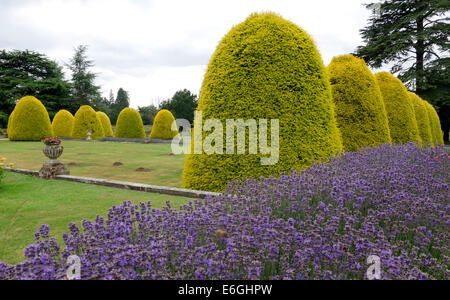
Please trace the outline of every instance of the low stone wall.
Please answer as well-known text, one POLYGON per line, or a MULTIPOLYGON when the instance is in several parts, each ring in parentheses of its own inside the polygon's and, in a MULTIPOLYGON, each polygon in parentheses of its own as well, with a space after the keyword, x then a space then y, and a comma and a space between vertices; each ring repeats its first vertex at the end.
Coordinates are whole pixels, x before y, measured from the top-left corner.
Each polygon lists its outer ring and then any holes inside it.
MULTIPOLYGON (((204 199, 208 195, 215 196, 221 193, 208 192, 177 188, 136 183, 119 181, 103 179, 83 177, 67 175, 58 175, 53 179, 58 180, 62 180, 75 182, 109 187, 130 190, 153 193, 157 193, 192 198, 197 198, 204 199)), ((39 171, 23 169, 4 167, 5 170, 17 173, 28 175, 39 176, 39 171)))

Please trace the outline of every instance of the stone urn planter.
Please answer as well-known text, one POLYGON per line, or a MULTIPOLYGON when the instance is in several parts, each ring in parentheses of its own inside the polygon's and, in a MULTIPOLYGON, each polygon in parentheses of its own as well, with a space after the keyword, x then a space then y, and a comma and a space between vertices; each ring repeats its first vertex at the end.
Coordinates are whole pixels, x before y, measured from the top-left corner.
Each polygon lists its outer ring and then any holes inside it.
POLYGON ((50 159, 53 160, 55 160, 61 156, 63 152, 64 148, 63 146, 59 145, 46 145, 43 150, 44 155, 50 159))
POLYGON ((50 159, 46 161, 43 166, 39 172, 39 176, 48 179, 56 177, 58 175, 69 175, 69 172, 65 165, 58 160, 57 159, 63 154, 64 147, 60 145, 61 140, 56 137, 54 138, 48 138, 43 140, 45 145, 43 151, 44 155, 50 159))

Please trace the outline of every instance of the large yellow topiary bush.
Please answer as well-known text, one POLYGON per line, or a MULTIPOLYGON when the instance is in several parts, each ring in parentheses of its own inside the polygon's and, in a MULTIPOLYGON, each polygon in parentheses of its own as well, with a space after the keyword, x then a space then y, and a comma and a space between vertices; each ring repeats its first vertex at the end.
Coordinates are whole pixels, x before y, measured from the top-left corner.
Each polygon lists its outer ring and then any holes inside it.
POLYGON ((27 96, 20 99, 16 105, 8 121, 8 126, 7 130, 8 134, 8 138, 12 141, 39 141, 47 137, 50 137, 54 135, 49 116, 47 111, 43 104, 39 100, 32 96, 27 96))
POLYGON ((171 131, 172 122, 176 120, 170 111, 165 109, 160 110, 155 117, 154 121, 150 135, 150 138, 155 139, 162 139, 166 140, 173 139, 177 134, 178 136, 178 131, 171 131))
POLYGON ((114 136, 111 124, 110 119, 104 112, 99 111, 97 112, 96 112, 101 122, 105 138, 106 137, 112 137, 114 136))
POLYGON ((433 106, 428 102, 424 100, 425 106, 427 109, 428 115, 430 122, 430 126, 433 140, 434 144, 444 144, 443 132, 441 128, 440 120, 439 116, 433 106))
POLYGON ((124 108, 120 113, 118 117, 114 134, 118 138, 134 138, 145 139, 145 132, 144 127, 141 116, 138 111, 132 108, 124 108))
POLYGON ((72 114, 68 111, 66 110, 60 110, 54 117, 53 119, 52 126, 54 133, 55 136, 62 137, 67 137, 71 136, 73 128, 74 122, 74 118, 72 114))
POLYGON ((74 117, 74 125, 71 136, 78 139, 87 138, 87 130, 90 129, 91 131, 91 139, 95 140, 105 136, 104 135, 103 128, 101 122, 93 108, 87 105, 84 105, 79 108, 74 117))
MULTIPOLYGON (((227 119, 257 120, 268 119, 268 141, 271 146, 271 119, 279 119, 279 158, 275 165, 262 165, 261 158, 266 158, 270 155, 261 154, 259 141, 257 154, 250 154, 248 134, 246 140, 245 154, 227 154, 225 136, 223 140, 223 154, 194 154, 194 141, 191 145, 192 153, 186 156, 183 174, 183 187, 200 190, 215 191, 223 191, 232 179, 278 175, 293 168, 299 170, 307 168, 312 162, 335 155, 342 150, 342 143, 335 119, 328 77, 321 57, 311 37, 303 30, 293 23, 271 13, 253 14, 242 23, 234 27, 220 42, 210 61, 203 81, 197 110, 203 113, 203 122, 214 118, 220 120, 225 131, 227 119)), ((203 140, 212 132, 203 132, 203 140)), ((200 129, 194 124, 194 132, 200 129)))
POLYGON ((433 141, 433 138, 430 125, 430 121, 425 103, 419 96, 412 92, 407 92, 410 98, 413 105, 416 119, 420 137, 422 141, 426 144, 433 141))
POLYGON ((354 151, 365 146, 369 146, 387 143, 391 142, 389 126, 386 112, 380 90, 372 73, 366 65, 363 59, 357 58, 351 55, 345 55, 334 58, 327 68, 329 74, 337 123, 342 135, 343 146, 345 151, 354 151))
POLYGON ((419 134, 418 128, 413 105, 409 97, 407 89, 400 80, 389 73, 385 72, 374 74, 378 84, 384 101, 388 119, 392 142, 397 143, 406 143, 412 141, 416 142, 421 140, 419 134))

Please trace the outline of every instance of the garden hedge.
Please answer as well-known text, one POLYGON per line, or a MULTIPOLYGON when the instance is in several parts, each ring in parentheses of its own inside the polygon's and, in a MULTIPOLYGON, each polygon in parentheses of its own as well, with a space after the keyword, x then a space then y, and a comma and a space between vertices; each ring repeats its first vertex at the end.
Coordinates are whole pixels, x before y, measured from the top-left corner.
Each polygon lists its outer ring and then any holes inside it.
POLYGON ((424 102, 428 112, 428 116, 430 121, 430 126, 432 134, 434 144, 444 144, 443 133, 441 126, 440 119, 436 111, 432 105, 428 102, 424 100, 424 102))
POLYGON ((75 115, 74 120, 74 125, 72 133, 72 137, 79 139, 83 138, 87 138, 87 130, 90 129, 91 131, 91 138, 95 140, 104 136, 103 128, 101 122, 93 108, 87 105, 84 105, 79 108, 75 115))
POLYGON ((142 120, 142 119, 138 111, 132 108, 124 108, 120 113, 117 120, 114 136, 118 138, 134 138, 145 139, 145 134, 144 126, 142 120))
POLYGON ((68 111, 66 110, 60 110, 54 117, 53 119, 52 126, 54 133, 55 136, 62 137, 67 137, 71 136, 73 128, 74 122, 74 118, 72 114, 68 111))
POLYGON ((425 103, 419 96, 412 92, 407 92, 410 98, 413 105, 418 128, 420 137, 422 141, 426 144, 433 141, 433 138, 431 130, 430 121, 425 103))
POLYGON ((99 111, 97 112, 96 112, 101 122, 105 138, 106 137, 114 137, 113 132, 111 124, 110 119, 104 112, 99 111))
POLYGON ((173 139, 177 134, 178 136, 178 131, 172 131, 171 127, 173 122, 175 119, 172 113, 169 110, 163 109, 159 111, 155 117, 154 121, 150 135, 150 138, 155 139, 161 139, 166 140, 173 139))
POLYGON ((343 146, 345 151, 354 151, 365 146, 377 145, 391 142, 388 120, 381 93, 374 77, 372 73, 366 65, 363 59, 357 58, 352 55, 345 55, 334 58, 327 68, 329 74, 337 123, 342 135, 343 146))
POLYGON ((387 113, 392 142, 397 143, 406 143, 410 141, 416 142, 420 140, 418 128, 413 105, 411 101, 406 88, 400 80, 389 73, 385 72, 374 74, 378 84, 384 101, 387 113))
POLYGON ((50 137, 54 135, 48 112, 44 106, 39 100, 32 96, 25 96, 19 100, 15 107, 13 112, 10 116, 7 129, 8 137, 11 141, 39 141, 47 137, 50 137))
MULTIPOLYGON (((290 172, 291 168, 298 170, 305 169, 315 161, 332 156, 342 150, 342 142, 335 118, 329 81, 321 56, 310 36, 295 24, 271 13, 258 13, 250 16, 242 23, 234 27, 220 42, 208 65, 202 86, 197 110, 203 113, 203 121, 214 118, 221 121, 225 133, 226 119, 238 119, 249 120, 268 119, 268 145, 271 145, 271 120, 279 119, 279 158, 277 163, 272 165, 261 165, 261 157, 268 158, 258 150, 258 154, 249 154, 248 133, 246 138, 245 155, 226 154, 226 142, 224 138, 222 155, 220 143, 215 154, 194 154, 194 139, 191 144, 192 154, 186 155, 183 177, 183 187, 211 191, 223 191, 231 179, 240 179, 251 176, 255 178, 290 172)), ((203 139, 211 133, 203 131, 203 139)), ((200 129, 195 124, 194 131, 200 129)))

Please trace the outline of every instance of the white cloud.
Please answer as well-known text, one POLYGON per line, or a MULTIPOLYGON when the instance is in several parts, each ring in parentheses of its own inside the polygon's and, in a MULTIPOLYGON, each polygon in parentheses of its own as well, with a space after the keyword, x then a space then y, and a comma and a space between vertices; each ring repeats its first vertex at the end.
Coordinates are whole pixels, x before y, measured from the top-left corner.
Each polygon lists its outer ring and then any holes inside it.
POLYGON ((348 0, 344 1, 326 0, 307 1, 291 0, 230 0, 226 1, 208 0, 173 1, 113 0, 29 0, 11 1, 0 0, 0 28, 7 28, 0 32, 0 44, 2 48, 35 50, 46 54, 51 58, 61 63, 68 62, 73 52, 73 48, 80 44, 90 45, 88 55, 96 64, 94 71, 98 73, 97 83, 102 85, 104 95, 108 97, 110 88, 116 91, 121 87, 130 92, 131 105, 135 107, 149 104, 156 99, 170 98, 177 89, 189 88, 193 93, 198 93, 208 61, 222 37, 235 25, 245 20, 248 15, 257 11, 273 11, 303 28, 313 37, 321 53, 325 64, 329 63, 333 56, 351 52, 360 44, 359 30, 365 25, 369 12, 362 6, 363 0, 348 0))

